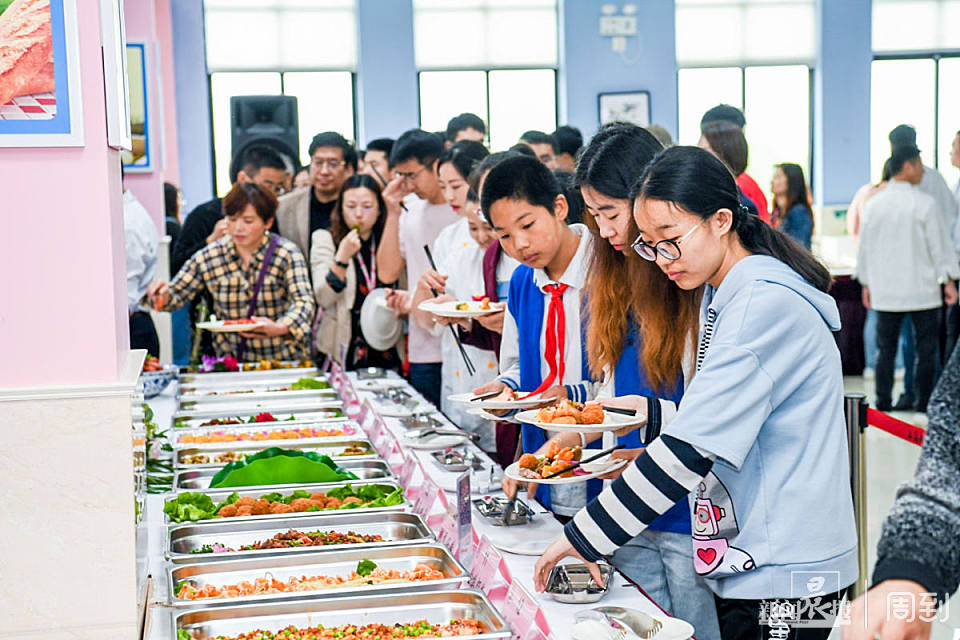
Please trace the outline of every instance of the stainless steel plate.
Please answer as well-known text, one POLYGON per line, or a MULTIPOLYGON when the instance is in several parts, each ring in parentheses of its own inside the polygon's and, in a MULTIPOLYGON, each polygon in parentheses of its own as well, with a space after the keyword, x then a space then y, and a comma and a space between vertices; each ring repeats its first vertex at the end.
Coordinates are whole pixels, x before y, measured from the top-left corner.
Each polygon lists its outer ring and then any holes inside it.
POLYGON ((611 566, 606 564, 599 564, 600 573, 603 580, 603 586, 597 585, 590 574, 586 564, 568 564, 566 565, 558 565, 553 568, 547 579, 546 591, 554 600, 565 603, 579 604, 596 602, 603 598, 609 590, 613 570, 611 566))
POLYGON ((232 636, 260 629, 275 632, 291 625, 301 628, 318 626, 333 627, 350 624, 359 625, 377 623, 389 625, 426 620, 430 623, 443 624, 458 618, 474 618, 484 623, 489 630, 479 635, 458 637, 488 640, 511 637, 510 627, 482 593, 471 589, 459 590, 418 592, 392 595, 374 595, 340 598, 303 599, 280 603, 261 603, 183 611, 174 610, 172 629, 174 639, 179 629, 189 631, 195 640, 208 640, 220 635, 232 636))
POLYGON ((227 427, 251 426, 256 427, 287 427, 292 428, 313 425, 319 425, 343 422, 348 420, 341 407, 334 407, 315 411, 280 412, 276 413, 270 411, 279 420, 268 422, 249 422, 250 418, 262 412, 219 412, 215 415, 206 415, 207 412, 178 412, 173 415, 173 421, 174 433, 179 433, 181 429, 217 429, 227 427), (239 424, 226 424, 214 425, 206 424, 215 418, 231 420, 235 419, 240 420, 239 424), (286 419, 293 414, 294 420, 286 419), (183 426, 178 427, 178 423, 183 426))
MULTIPOLYGON (((174 457, 174 467, 181 469, 211 468, 218 469, 233 461, 240 460, 277 445, 240 442, 242 443, 224 443, 218 446, 189 447, 175 448, 174 457)), ((301 446, 292 443, 282 448, 327 455, 338 460, 372 459, 376 457, 376 450, 368 440, 361 438, 346 438, 332 439, 316 444, 301 446), (343 455, 348 448, 363 449, 368 453, 343 455)))
POLYGON ((303 554, 297 556, 271 557, 172 566, 166 573, 171 605, 195 608, 221 604, 299 599, 306 596, 321 597, 338 597, 402 591, 433 591, 446 588, 457 588, 471 578, 463 567, 441 543, 366 549, 345 549, 338 551, 303 554), (320 576, 348 578, 362 560, 371 560, 381 569, 403 572, 413 570, 419 565, 426 565, 442 573, 443 578, 426 581, 414 581, 327 587, 314 590, 248 595, 221 598, 183 599, 175 597, 178 586, 185 582, 198 587, 209 585, 220 587, 266 578, 286 583, 292 578, 320 576))
POLYGON ((245 519, 239 520, 235 518, 188 523, 171 526, 165 539, 164 556, 176 564, 194 563, 200 560, 222 560, 270 556, 283 556, 348 549, 365 549, 427 542, 434 539, 434 535, 421 516, 413 513, 393 512, 362 513, 344 512, 332 512, 323 515, 305 514, 279 521, 245 519), (312 546, 196 554, 190 552, 215 543, 235 549, 269 539, 291 529, 303 532, 322 530, 381 536, 384 541, 319 547, 312 546))
POLYGON ((298 423, 294 426, 286 426, 294 423, 265 423, 212 426, 189 429, 177 429, 170 439, 174 448, 194 448, 219 447, 225 445, 263 444, 265 446, 286 446, 312 444, 337 439, 363 437, 364 431, 356 422, 341 418, 335 421, 317 422, 306 424, 298 423), (258 433, 278 431, 296 430, 301 431, 305 429, 326 430, 341 430, 347 432, 340 435, 314 436, 256 440, 251 439, 204 443, 182 442, 181 439, 190 436, 196 437, 217 434, 239 436, 246 433, 258 433))
MULTIPOLYGON (((395 479, 395 475, 386 462, 381 459, 370 459, 354 460, 350 458, 336 461, 339 467, 356 475, 360 481, 395 479)), ((175 472, 174 489, 194 491, 210 488, 210 483, 214 476, 219 472, 219 468, 205 468, 201 469, 175 472)), ((266 491, 285 488, 289 485, 253 485, 266 491)), ((338 482, 330 484, 336 485, 343 484, 338 482)), ((317 486, 322 486, 323 482, 317 486)))
POLYGON ((179 375, 180 384, 186 386, 234 386, 241 385, 249 381, 259 382, 269 380, 296 380, 303 377, 325 377, 317 367, 300 367, 296 368, 275 369, 260 371, 227 372, 207 373, 183 373, 179 375))
POLYGON ((287 415, 308 412, 314 412, 321 409, 334 409, 344 407, 338 395, 322 394, 314 391, 312 396, 271 398, 248 400, 235 397, 214 401, 206 401, 202 403, 188 403, 180 405, 175 417, 187 412, 196 417, 210 416, 219 416, 224 414, 253 416, 263 412, 269 412, 280 420, 286 419, 287 415))
POLYGON ((199 394, 184 394, 179 397, 178 401, 180 410, 195 409, 215 409, 227 405, 236 405, 259 406, 263 404, 272 404, 281 405, 289 403, 298 403, 316 400, 322 401, 339 400, 339 395, 332 389, 309 389, 305 390, 269 391, 265 389, 263 391, 236 393, 220 393, 215 395, 199 394))

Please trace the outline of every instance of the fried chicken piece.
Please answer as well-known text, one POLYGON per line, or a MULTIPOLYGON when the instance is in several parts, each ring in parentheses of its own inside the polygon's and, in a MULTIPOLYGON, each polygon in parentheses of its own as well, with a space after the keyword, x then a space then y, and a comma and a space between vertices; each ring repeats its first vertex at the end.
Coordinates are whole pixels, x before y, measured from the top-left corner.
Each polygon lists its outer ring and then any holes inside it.
POLYGON ((328 498, 325 504, 325 508, 339 508, 342 504, 341 500, 334 498, 328 498))
POLYGON ((238 508, 244 506, 252 506, 256 503, 255 499, 249 496, 239 497, 235 504, 238 508))
POLYGON ((315 504, 312 500, 303 498, 299 498, 292 501, 290 505, 293 511, 298 512, 302 512, 306 511, 315 504))
POLYGON ((539 410, 537 414, 537 421, 548 424, 552 423, 554 415, 554 408, 548 407, 544 407, 539 410))
POLYGON ((573 417, 574 421, 572 424, 579 424, 581 422, 579 409, 568 401, 565 400, 558 403, 554 412, 553 421, 554 424, 571 424, 570 422, 558 422, 558 418, 567 417, 573 417))
POLYGON ((293 506, 280 502, 276 502, 271 505, 270 509, 270 513, 274 514, 287 513, 293 513, 294 511, 293 506))
POLYGON ((317 500, 321 500, 325 501, 326 499, 326 494, 322 492, 318 492, 311 494, 310 499, 315 501, 317 500))
POLYGON ((344 499, 343 498, 342 504, 354 503, 361 504, 362 504, 362 500, 360 498, 353 496, 351 496, 344 499))
MULTIPOLYGON (((558 460, 544 470, 543 475, 544 477, 564 470, 569 468, 573 465, 568 461, 558 460)), ((558 477, 571 477, 573 474, 573 469, 570 469, 567 473, 563 473, 558 477)))
POLYGON ((261 499, 254 502, 251 507, 251 511, 253 515, 261 515, 265 514, 270 513, 270 503, 266 500, 261 499))
POLYGON ((582 424, 600 424, 604 422, 604 411, 601 405, 597 403, 587 403, 584 407, 581 413, 582 424))
POLYGON ((232 517, 237 515, 238 509, 236 505, 232 504, 223 506, 218 512, 218 516, 223 517, 232 517))
POLYGON ((518 461, 518 468, 523 469, 534 469, 537 464, 537 457, 530 453, 526 453, 521 455, 518 461))
POLYGON ((238 507, 235 515, 239 517, 240 516, 247 516, 254 515, 250 506, 241 506, 243 507, 238 507))
POLYGON ((574 416, 560 416, 554 418, 551 423, 557 425, 575 425, 579 424, 574 416))

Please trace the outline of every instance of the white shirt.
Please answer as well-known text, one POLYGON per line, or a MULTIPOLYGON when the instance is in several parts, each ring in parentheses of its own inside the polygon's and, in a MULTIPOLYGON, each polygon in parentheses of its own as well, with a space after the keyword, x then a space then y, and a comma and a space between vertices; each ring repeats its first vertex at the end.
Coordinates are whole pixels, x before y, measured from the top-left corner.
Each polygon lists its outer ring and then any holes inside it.
POLYGON ((958 214, 955 220, 952 234, 954 247, 959 259, 960 257, 960 180, 958 180, 953 192, 955 199, 958 204, 958 214))
POLYGON ((929 195, 935 200, 938 217, 942 225, 943 232, 949 240, 958 216, 958 203, 942 175, 935 169, 925 166, 922 180, 918 187, 920 191, 929 195))
MULTIPOLYGON (((562 380, 555 380, 553 384, 579 384, 582 380, 581 321, 581 295, 592 254, 592 235, 584 224, 574 224, 569 227, 580 239, 577 251, 564 273, 557 281, 551 280, 543 269, 535 269, 532 275, 538 288, 543 291, 544 319, 540 332, 540 351, 544 352, 548 313, 551 295, 543 290, 548 284, 565 284, 569 287, 563 294, 563 305, 565 314, 564 375, 562 380)), ((508 308, 505 314, 500 357, 501 380, 509 380, 518 386, 520 378, 518 329, 516 320, 508 308)), ((549 374, 549 365, 545 357, 541 357, 541 379, 545 380, 549 374)))
MULTIPOLYGON (((435 241, 441 230, 457 221, 458 217, 451 207, 445 203, 436 205, 417 198, 409 198, 404 201, 409 209, 401 214, 398 225, 399 250, 406 262, 407 283, 412 295, 421 276, 431 267, 423 247, 426 245, 435 248, 435 241)), ((421 327, 415 322, 410 322, 408 348, 409 360, 413 363, 441 363, 441 348, 440 339, 421 327)))
POLYGON ((937 205, 933 198, 907 182, 892 180, 885 190, 871 198, 865 208, 861 226, 857 265, 857 279, 865 286, 869 287, 871 306, 878 311, 895 312, 917 311, 939 307, 942 303, 940 284, 948 278, 957 278, 960 270, 954 253, 938 217, 937 205))
POLYGON ((127 190, 122 196, 126 258, 126 268, 128 299, 128 311, 132 313, 140 309, 140 301, 145 294, 149 283, 155 278, 159 240, 158 230, 148 212, 131 191, 127 190))

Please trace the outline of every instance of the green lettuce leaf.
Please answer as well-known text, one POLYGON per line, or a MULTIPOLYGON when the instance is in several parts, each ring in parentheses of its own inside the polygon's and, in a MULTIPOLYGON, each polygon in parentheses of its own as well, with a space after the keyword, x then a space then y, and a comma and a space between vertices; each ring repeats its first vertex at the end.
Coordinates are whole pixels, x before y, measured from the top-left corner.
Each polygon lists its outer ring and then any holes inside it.
POLYGON ((307 452, 271 447, 245 459, 227 464, 211 479, 210 488, 215 488, 277 484, 308 484, 332 482, 357 479, 355 475, 338 467, 329 456, 321 456, 314 452, 307 452))
POLYGON ((291 385, 291 390, 312 390, 327 389, 331 388, 329 382, 306 377, 298 380, 291 385))
POLYGON ((368 559, 362 559, 358 564, 356 569, 356 573, 361 576, 367 576, 371 574, 378 566, 372 561, 368 559))

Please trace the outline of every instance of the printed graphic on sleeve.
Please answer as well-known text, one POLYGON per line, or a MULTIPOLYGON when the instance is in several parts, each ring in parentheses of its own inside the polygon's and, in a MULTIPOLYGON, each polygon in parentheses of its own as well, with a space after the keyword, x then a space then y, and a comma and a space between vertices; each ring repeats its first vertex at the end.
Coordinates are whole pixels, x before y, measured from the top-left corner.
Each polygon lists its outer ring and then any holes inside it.
POLYGON ((729 541, 735 539, 739 532, 732 501, 727 489, 711 471, 698 486, 694 508, 693 521, 694 568, 698 575, 714 578, 742 573, 756 568, 755 562, 748 552, 730 545, 729 541))

